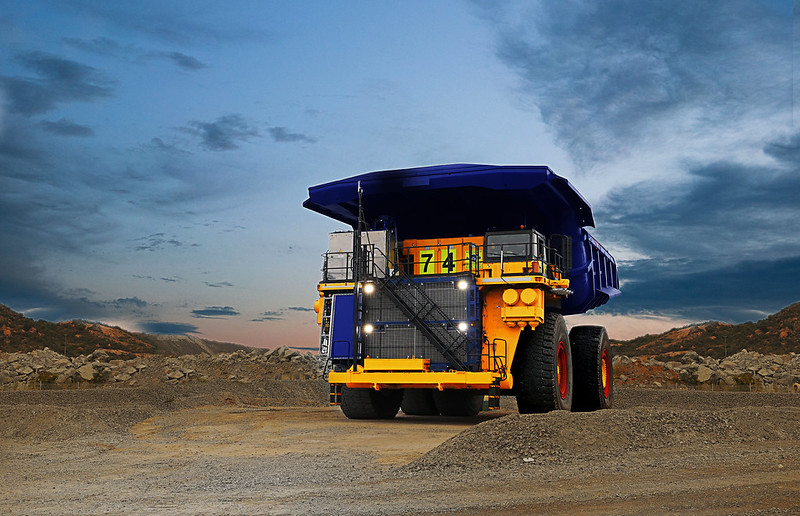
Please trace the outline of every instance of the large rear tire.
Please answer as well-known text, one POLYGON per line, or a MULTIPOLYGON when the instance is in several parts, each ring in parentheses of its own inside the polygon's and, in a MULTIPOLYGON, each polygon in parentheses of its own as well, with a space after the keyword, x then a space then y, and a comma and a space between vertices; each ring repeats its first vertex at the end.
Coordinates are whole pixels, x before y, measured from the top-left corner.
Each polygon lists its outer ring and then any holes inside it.
POLYGON ((389 419, 394 418, 400 407, 403 396, 403 390, 395 389, 376 390, 369 388, 349 388, 343 385, 341 395, 341 410, 348 419, 389 419))
POLYGON ((479 391, 464 389, 448 389, 441 391, 433 390, 433 399, 439 412, 444 416, 450 416, 471 417, 475 416, 481 411, 483 403, 484 395, 483 391, 479 391))
POLYGON ((574 388, 573 411, 591 411, 611 408, 613 404, 613 373, 609 337, 604 327, 598 326, 575 326, 570 332, 569 337, 572 347, 574 370, 574 388))
POLYGON ((401 410, 407 415, 426 416, 434 416, 440 414, 433 397, 433 389, 405 389, 401 406, 401 410))
POLYGON ((573 371, 572 354, 566 324, 561 314, 554 312, 547 312, 542 323, 532 332, 523 332, 512 365, 513 391, 516 395, 519 413, 538 413, 556 410, 570 410, 573 402, 573 371))

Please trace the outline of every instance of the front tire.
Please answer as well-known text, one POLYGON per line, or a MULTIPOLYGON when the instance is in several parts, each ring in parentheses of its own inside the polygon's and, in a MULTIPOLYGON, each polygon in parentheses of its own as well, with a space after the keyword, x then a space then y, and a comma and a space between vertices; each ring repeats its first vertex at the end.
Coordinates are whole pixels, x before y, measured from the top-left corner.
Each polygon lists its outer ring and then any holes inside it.
POLYGON ((532 332, 523 332, 512 364, 513 390, 516 394, 519 413, 540 413, 555 410, 570 410, 573 402, 573 362, 569 336, 563 316, 555 312, 547 312, 542 323, 532 332))
POLYGON ((570 332, 569 337, 572 347, 575 380, 573 406, 574 411, 591 411, 611 408, 613 404, 613 373, 609 338, 606 329, 600 326, 576 326, 570 332))
POLYGON ((376 390, 371 388, 350 388, 342 385, 341 400, 341 410, 348 419, 389 419, 394 418, 400 407, 403 396, 403 390, 395 389, 376 390))

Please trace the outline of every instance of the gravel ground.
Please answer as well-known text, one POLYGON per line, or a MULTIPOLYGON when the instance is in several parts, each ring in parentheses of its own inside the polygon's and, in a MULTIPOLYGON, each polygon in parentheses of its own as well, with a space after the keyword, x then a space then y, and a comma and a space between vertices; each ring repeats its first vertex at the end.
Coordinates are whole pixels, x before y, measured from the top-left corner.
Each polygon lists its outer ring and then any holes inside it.
POLYGON ((800 394, 617 389, 617 409, 599 412, 520 415, 508 408, 470 418, 418 417, 401 416, 389 421, 350 421, 324 403, 328 386, 318 381, 236 383, 223 380, 146 388, 0 392, 0 486, 0 514, 221 514, 397 514, 420 513, 477 514, 627 514, 688 512, 706 514, 799 514, 800 487, 800 394))

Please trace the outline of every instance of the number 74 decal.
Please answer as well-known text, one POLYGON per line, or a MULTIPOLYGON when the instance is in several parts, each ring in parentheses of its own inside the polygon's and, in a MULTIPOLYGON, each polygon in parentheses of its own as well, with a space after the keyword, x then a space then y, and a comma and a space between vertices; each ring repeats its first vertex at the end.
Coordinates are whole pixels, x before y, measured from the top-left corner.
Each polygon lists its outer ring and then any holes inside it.
POLYGON ((428 250, 420 252, 419 274, 447 274, 460 271, 460 263, 458 263, 458 250, 444 248, 439 251, 439 260, 435 260, 436 254, 436 250, 428 250))

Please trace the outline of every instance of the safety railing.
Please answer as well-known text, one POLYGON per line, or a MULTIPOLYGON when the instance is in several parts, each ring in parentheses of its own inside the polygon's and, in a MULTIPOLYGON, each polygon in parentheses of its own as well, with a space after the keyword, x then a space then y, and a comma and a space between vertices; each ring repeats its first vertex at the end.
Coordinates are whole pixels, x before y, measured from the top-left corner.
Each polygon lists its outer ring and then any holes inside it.
POLYGON ((571 266, 569 257, 562 251, 563 247, 559 248, 548 246, 542 242, 533 244, 528 241, 514 242, 508 242, 487 244, 484 261, 488 264, 499 263, 501 275, 540 275, 550 279, 563 279, 567 274, 571 266))
MULTIPOLYGON (((326 283, 333 282, 344 282, 353 281, 354 268, 353 263, 355 253, 351 251, 342 251, 338 252, 327 252, 323 254, 322 281, 326 283)), ((357 271, 359 279, 388 277, 394 265, 374 244, 363 244, 357 271)))

